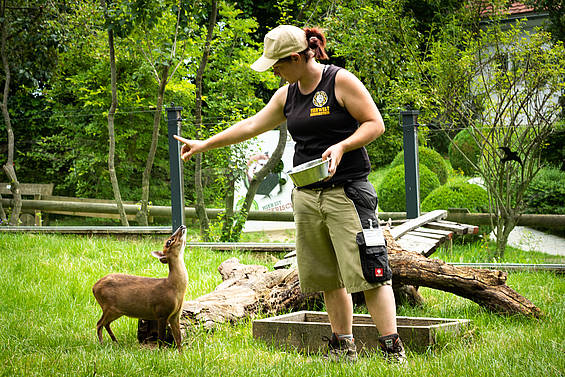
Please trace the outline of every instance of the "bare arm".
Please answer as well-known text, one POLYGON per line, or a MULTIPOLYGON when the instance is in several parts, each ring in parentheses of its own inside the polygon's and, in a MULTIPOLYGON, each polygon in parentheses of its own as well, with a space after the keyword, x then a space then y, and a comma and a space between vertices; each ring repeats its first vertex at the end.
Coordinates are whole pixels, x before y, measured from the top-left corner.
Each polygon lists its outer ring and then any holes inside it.
POLYGON ((339 103, 346 108, 351 115, 359 122, 360 126, 350 137, 330 147, 323 153, 322 158, 326 159, 330 156, 332 160, 329 168, 330 174, 334 174, 339 164, 344 153, 363 147, 383 134, 385 130, 383 119, 371 96, 365 87, 356 76, 349 72, 342 69, 336 75, 335 89, 336 97, 339 103))
POLYGON ((181 150, 181 156, 184 161, 188 160, 192 155, 221 147, 238 143, 251 138, 276 127, 285 120, 283 110, 287 95, 288 85, 277 90, 267 105, 256 114, 250 117, 238 122, 229 128, 205 140, 189 140, 176 135, 173 137, 184 144, 181 150))

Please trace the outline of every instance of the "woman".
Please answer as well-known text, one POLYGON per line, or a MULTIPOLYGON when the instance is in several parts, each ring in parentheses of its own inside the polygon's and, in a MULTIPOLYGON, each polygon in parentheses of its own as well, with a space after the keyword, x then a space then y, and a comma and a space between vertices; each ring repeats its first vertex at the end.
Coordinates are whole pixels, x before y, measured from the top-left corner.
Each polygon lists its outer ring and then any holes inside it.
POLYGON ((263 55, 250 67, 257 71, 264 71, 272 67, 274 74, 291 83, 278 89, 266 106, 256 114, 205 140, 189 140, 176 136, 184 145, 181 151, 182 159, 187 160, 194 154, 240 142, 277 127, 282 122, 287 121, 288 129, 295 142, 294 166, 319 158, 330 159, 328 180, 292 190, 293 208, 296 226, 297 259, 301 288, 304 293, 323 291, 332 331, 328 355, 332 359, 356 360, 357 355, 352 332, 353 307, 350 293, 364 291, 367 306, 382 337, 378 340, 386 357, 401 362, 405 361, 403 346, 397 334, 395 304, 391 283, 391 273, 388 263, 382 234, 377 234, 378 222, 375 216, 377 200, 375 190, 366 179, 371 169, 365 146, 385 132, 382 117, 366 88, 352 73, 338 67, 319 64, 317 60, 328 59, 324 49, 326 40, 319 29, 303 29, 283 24, 265 35, 263 55))

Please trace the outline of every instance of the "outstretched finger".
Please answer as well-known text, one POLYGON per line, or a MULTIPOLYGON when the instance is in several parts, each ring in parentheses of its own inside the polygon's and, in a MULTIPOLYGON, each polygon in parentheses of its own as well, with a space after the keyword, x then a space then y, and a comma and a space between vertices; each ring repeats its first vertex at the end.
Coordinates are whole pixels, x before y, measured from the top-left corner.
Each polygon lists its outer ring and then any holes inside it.
POLYGON ((174 138, 179 141, 185 144, 186 144, 190 141, 189 140, 177 135, 173 135, 174 138))

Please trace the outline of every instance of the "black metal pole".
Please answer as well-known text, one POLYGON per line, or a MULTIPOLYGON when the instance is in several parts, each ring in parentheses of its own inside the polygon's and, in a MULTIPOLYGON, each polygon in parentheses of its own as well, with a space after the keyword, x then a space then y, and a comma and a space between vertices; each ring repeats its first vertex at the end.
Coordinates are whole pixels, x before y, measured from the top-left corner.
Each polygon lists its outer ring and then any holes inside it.
POLYGON ((169 152, 170 175, 171 193, 172 231, 174 232, 179 226, 184 225, 184 204, 183 183, 182 164, 180 156, 180 151, 181 147, 179 142, 172 136, 177 135, 181 136, 181 115, 182 107, 175 107, 173 103, 170 107, 166 108, 167 114, 168 130, 169 152))
POLYGON ((411 219, 419 217, 420 213, 419 172, 418 147, 418 143, 417 126, 418 128, 417 118, 419 111, 415 110, 401 111, 403 131, 403 141, 404 155, 405 177, 406 209, 406 215, 407 219, 411 219))

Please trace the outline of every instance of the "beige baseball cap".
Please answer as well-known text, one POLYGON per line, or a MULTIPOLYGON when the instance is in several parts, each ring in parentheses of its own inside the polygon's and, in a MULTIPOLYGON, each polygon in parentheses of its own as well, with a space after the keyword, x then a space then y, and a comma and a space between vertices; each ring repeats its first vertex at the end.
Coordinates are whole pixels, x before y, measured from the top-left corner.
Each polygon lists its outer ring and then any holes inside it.
POLYGON ((270 31, 265 35, 264 42, 264 50, 263 55, 252 64, 251 68, 256 71, 261 72, 265 71, 282 58, 288 57, 290 54, 304 51, 308 46, 305 31, 295 26, 287 25, 280 25, 270 31))

